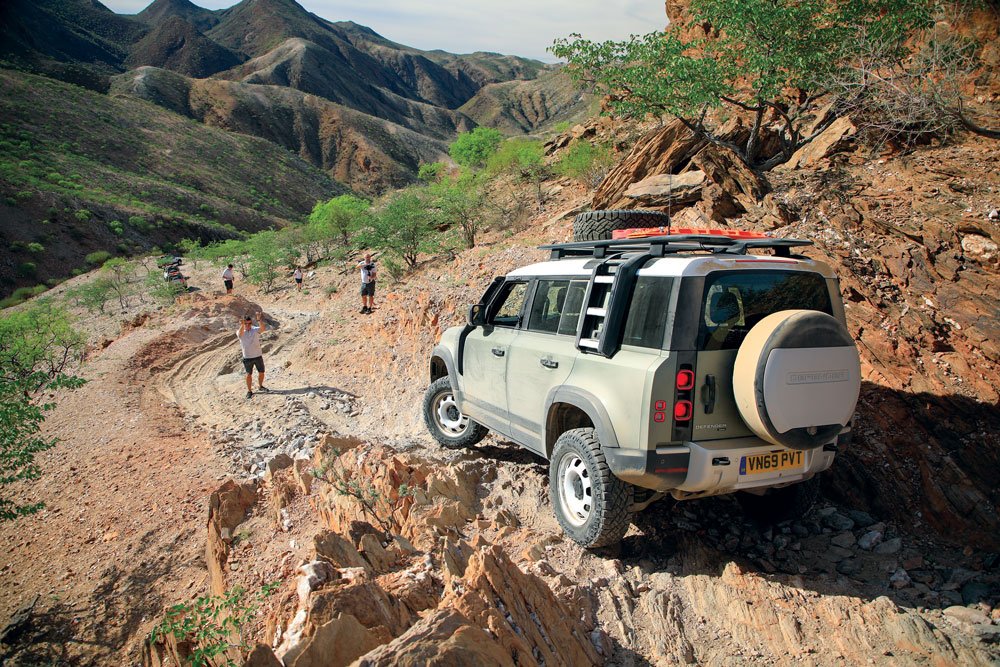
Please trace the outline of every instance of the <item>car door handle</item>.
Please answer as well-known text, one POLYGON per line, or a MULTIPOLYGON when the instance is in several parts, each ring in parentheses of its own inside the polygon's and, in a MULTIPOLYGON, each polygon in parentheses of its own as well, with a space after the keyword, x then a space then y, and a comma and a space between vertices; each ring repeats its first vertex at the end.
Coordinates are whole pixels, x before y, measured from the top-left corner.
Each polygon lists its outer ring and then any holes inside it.
POLYGON ((539 361, 542 366, 547 368, 552 369, 558 368, 559 364, 558 362, 551 359, 541 358, 539 361))
POLYGON ((505 356, 505 351, 504 349, 495 347, 496 348, 492 348, 492 352, 494 356, 501 357, 505 356))

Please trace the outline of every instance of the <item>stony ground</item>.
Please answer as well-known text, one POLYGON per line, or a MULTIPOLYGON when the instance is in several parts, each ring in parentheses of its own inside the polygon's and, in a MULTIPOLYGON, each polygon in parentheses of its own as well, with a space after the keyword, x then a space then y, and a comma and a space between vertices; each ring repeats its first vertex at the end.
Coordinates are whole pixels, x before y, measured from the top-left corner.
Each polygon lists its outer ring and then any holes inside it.
POLYGON ((748 522, 728 497, 685 503, 659 502, 639 517, 619 548, 588 553, 562 537, 549 508, 546 462, 492 436, 470 452, 442 452, 424 432, 418 407, 426 382, 427 352, 443 328, 459 321, 491 277, 545 256, 535 245, 567 238, 570 228, 563 214, 585 203, 584 193, 565 183, 530 230, 486 236, 481 245, 454 258, 429 261, 401 284, 382 283, 373 315, 359 315, 353 270, 331 265, 309 273, 302 294, 289 283, 266 295, 238 281, 235 297, 223 296, 215 267, 188 267, 196 290, 173 306, 119 329, 104 320, 84 322, 95 334, 83 389, 62 396, 46 428, 63 441, 40 459, 47 474, 22 497, 47 502, 45 513, 0 529, 0 620, 33 601, 32 610, 4 636, 5 664, 135 664, 170 660, 170 644, 144 649, 145 638, 165 606, 238 584, 254 589, 272 580, 281 582, 248 631, 250 639, 272 646, 288 665, 304 665, 339 646, 337 664, 399 664, 466 656, 488 664, 869 664, 986 665, 1000 661, 1000 578, 996 553, 964 545, 965 540, 898 521, 895 514, 844 501, 843 486, 827 487, 824 501, 808 519, 767 529, 748 522), (266 316, 265 353, 269 391, 247 400, 234 330, 242 313, 262 309, 266 316), (374 516, 342 489, 351 480, 362 480, 384 499, 374 516), (226 478, 243 483, 218 490, 226 478))

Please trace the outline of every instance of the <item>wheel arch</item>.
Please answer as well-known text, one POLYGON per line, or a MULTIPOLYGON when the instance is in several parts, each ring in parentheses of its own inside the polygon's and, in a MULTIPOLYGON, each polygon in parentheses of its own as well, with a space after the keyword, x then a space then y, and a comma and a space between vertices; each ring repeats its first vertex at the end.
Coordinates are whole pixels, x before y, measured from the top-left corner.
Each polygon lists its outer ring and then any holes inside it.
POLYGON ((549 394, 546 401, 546 415, 544 439, 545 455, 550 458, 556 442, 561 434, 574 428, 594 428, 602 447, 615 447, 619 446, 609 415, 598 398, 589 392, 581 389, 562 386, 553 389, 549 394))
POLYGON ((442 377, 448 376, 454 390, 459 391, 458 377, 456 372, 454 360, 450 351, 446 347, 438 346, 432 350, 429 366, 430 383, 442 377))

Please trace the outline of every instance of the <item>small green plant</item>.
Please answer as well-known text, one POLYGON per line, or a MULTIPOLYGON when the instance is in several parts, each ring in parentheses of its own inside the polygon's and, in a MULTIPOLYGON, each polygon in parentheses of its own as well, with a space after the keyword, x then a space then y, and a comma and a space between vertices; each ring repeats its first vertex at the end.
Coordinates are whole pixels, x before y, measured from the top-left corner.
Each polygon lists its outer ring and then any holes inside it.
POLYGON ((79 209, 74 213, 74 217, 81 222, 85 222, 91 220, 92 214, 89 210, 85 209, 79 209))
POLYGON ((87 254, 85 260, 89 266, 101 266, 112 257, 111 253, 105 250, 101 250, 87 254))
POLYGON ((327 296, 331 296, 337 293, 339 288, 336 284, 332 284, 324 288, 324 292, 327 296))
POLYGON ((168 608, 163 619, 153 630, 150 636, 150 643, 154 643, 164 637, 171 636, 180 642, 190 643, 194 649, 184 658, 191 667, 235 666, 243 662, 233 658, 233 653, 239 653, 241 657, 249 648, 245 634, 246 625, 253 618, 260 606, 281 583, 274 581, 253 594, 238 586, 232 588, 221 596, 203 596, 189 603, 182 603, 168 608))
POLYGON ((561 158, 555 167, 555 171, 560 174, 577 180, 587 187, 596 187, 604 177, 614 163, 614 153, 608 145, 594 145, 585 141, 576 141, 561 158))
POLYGON ((478 127, 471 132, 461 133, 449 147, 449 154, 459 165, 476 168, 482 167, 497 150, 503 140, 503 136, 496 128, 478 127))
POLYGON ((18 265, 17 270, 17 274, 22 277, 31 277, 35 275, 37 271, 37 264, 34 262, 23 262, 18 265))
POLYGON ((33 254, 38 254, 44 252, 45 248, 41 243, 36 242, 32 242, 27 245, 27 250, 33 254))
POLYGON ((109 228, 115 235, 119 236, 123 235, 124 231, 124 227, 120 220, 112 220, 107 223, 109 228))

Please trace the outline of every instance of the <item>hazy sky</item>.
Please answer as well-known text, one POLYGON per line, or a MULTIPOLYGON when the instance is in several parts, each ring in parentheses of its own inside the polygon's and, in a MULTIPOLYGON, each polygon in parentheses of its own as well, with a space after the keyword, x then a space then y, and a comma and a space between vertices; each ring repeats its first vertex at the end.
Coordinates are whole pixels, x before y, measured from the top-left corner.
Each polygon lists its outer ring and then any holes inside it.
MULTIPOLYGON (((443 0, 419 2, 415 0, 297 0, 305 9, 327 20, 350 20, 369 27, 385 37, 405 45, 426 50, 439 49, 459 53, 481 50, 526 56, 551 61, 555 60, 545 50, 555 38, 577 32, 591 40, 625 39, 631 34, 642 34, 665 28, 666 22, 663 0, 443 0)), ((146 7, 153 0, 100 0, 117 13, 134 14, 146 7)), ((236 0, 192 0, 195 4, 211 9, 225 8, 236 4, 236 0)))

